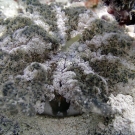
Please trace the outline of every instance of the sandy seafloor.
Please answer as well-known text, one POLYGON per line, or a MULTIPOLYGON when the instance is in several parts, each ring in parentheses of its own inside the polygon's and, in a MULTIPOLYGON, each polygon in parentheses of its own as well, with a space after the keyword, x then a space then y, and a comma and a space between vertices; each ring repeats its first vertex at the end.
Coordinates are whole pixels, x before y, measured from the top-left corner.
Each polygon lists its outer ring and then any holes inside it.
MULTIPOLYGON (((78 116, 74 116, 63 118, 57 118, 39 115, 34 116, 30 117, 25 115, 15 114, 11 115, 7 113, 3 115, 4 114, 0 114, 0 135, 135 135, 135 89, 133 88, 128 93, 124 95, 120 93, 114 96, 112 94, 110 98, 110 102, 111 106, 120 112, 120 113, 115 115, 114 118, 110 118, 110 119, 103 117, 103 116, 92 113, 85 113, 82 115, 78 116)), ((13 0, 0 0, 0 10, 8 17, 12 17, 17 14, 17 10, 18 6, 13 0)), ((131 26, 129 34, 133 37, 134 37, 133 28, 131 26)), ((50 1, 44 0, 40 0, 43 4, 50 1)), ((0 96, 2 96, 2 92, 0 90, 0 96)), ((82 2, 78 3, 74 3, 77 4, 82 4, 82 2)), ((104 11, 102 14, 106 14, 104 11)), ((58 0, 59 2, 63 0, 58 0)))

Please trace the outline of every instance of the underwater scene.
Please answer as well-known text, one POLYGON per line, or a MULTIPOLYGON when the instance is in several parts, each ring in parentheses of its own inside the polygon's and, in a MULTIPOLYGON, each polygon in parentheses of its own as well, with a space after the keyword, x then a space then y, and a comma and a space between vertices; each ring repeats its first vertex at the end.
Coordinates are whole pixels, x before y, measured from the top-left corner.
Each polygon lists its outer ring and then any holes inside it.
POLYGON ((135 32, 134 28, 135 20, 135 0, 47 0, 0 0, 0 135, 135 135, 135 32))

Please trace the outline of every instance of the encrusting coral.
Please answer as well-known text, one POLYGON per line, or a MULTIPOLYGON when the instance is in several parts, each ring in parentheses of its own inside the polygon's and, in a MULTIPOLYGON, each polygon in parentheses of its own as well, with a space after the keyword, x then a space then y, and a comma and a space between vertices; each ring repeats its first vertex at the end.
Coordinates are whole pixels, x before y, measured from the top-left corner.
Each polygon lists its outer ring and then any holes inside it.
POLYGON ((10 112, 11 114, 18 113, 23 113, 27 115, 44 114, 48 114, 54 116, 60 116, 77 115, 86 112, 94 112, 105 116, 110 116, 115 113, 107 102, 109 98, 110 94, 120 91, 122 92, 123 87, 130 86, 135 77, 134 54, 133 38, 129 37, 124 30, 120 28, 116 23, 99 19, 93 11, 84 7, 66 7, 59 3, 54 3, 47 5, 40 4, 37 0, 25 0, 26 11, 18 16, 14 18, 1 19, 0 26, 2 29, 0 39, 0 70, 1 74, 0 78, 2 94, 0 98, 1 104, 1 112, 10 112), (72 43, 66 50, 62 50, 69 41, 72 43), (72 42, 73 38, 79 35, 78 39, 72 42), (122 87, 116 90, 117 84, 121 85, 122 87), (62 107, 66 105, 66 109, 62 107))

